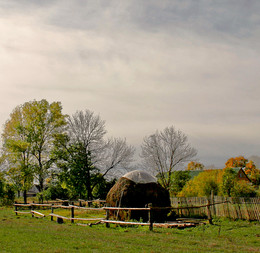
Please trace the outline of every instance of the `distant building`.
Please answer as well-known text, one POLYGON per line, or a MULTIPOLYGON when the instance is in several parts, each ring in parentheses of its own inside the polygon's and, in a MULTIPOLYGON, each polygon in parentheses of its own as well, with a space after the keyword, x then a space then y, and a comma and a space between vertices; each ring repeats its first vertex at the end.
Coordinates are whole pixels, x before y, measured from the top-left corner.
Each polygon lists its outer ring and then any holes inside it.
POLYGON ((247 175, 246 174, 244 170, 246 168, 233 168, 237 174, 237 179, 241 181, 251 182, 251 181, 247 175))
POLYGON ((38 194, 37 193, 41 192, 39 190, 39 186, 35 184, 34 184, 30 190, 28 190, 26 195, 28 196, 26 197, 34 197, 38 194))

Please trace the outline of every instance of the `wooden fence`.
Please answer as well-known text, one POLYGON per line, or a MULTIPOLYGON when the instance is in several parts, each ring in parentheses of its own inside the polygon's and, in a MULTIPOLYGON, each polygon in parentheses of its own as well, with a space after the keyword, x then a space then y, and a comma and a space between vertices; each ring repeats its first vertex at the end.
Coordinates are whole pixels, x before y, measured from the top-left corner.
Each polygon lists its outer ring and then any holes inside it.
POLYGON ((31 214, 34 218, 34 216, 39 217, 43 217, 50 216, 52 221, 54 217, 58 220, 56 221, 62 224, 63 220, 68 220, 72 222, 70 223, 74 223, 75 220, 82 221, 100 221, 104 219, 105 218, 87 218, 75 217, 75 209, 79 209, 85 211, 103 211, 103 208, 82 207, 75 205, 72 201, 71 204, 67 205, 43 204, 37 204, 33 203, 27 204, 23 204, 15 203, 14 206, 15 210, 13 211, 17 214, 31 214), (54 213, 54 210, 58 208, 70 210, 70 215, 69 217, 54 213), (40 208, 50 209, 48 210, 52 211, 47 215, 43 213, 38 210, 40 208), (21 209, 22 207, 22 210, 18 210, 18 208, 21 209), (37 208, 37 210, 33 210, 37 208))
MULTIPOLYGON (((135 208, 113 207, 92 208, 90 207, 82 207, 74 205, 73 202, 69 205, 40 204, 30 203, 32 204, 23 204, 15 203, 14 206, 16 215, 21 214, 30 214, 34 217, 43 217, 50 216, 52 221, 55 217, 58 223, 62 223, 66 220, 70 220, 73 224, 75 220, 78 221, 98 221, 95 223, 89 223, 88 225, 103 223, 108 227, 112 224, 123 225, 130 225, 149 226, 149 230, 153 230, 153 227, 175 227, 179 228, 192 227, 200 223, 198 223, 187 220, 186 221, 180 220, 164 223, 155 223, 153 217, 153 211, 160 209, 172 209, 172 207, 166 207, 162 208, 158 207, 154 207, 150 204, 144 208, 135 208), (111 220, 109 217, 109 211, 120 211, 122 210, 129 211, 148 211, 148 222, 131 221, 111 220), (75 209, 85 210, 86 211, 92 210, 106 211, 106 217, 100 218, 87 218, 75 217, 74 214, 75 209), (54 210, 59 208, 70 210, 70 217, 54 213, 54 210), (47 214, 47 215, 38 211, 34 210, 36 208, 46 208, 51 210, 51 213, 47 214), (22 208, 22 210, 18 210, 18 208, 22 208)), ((77 224, 80 225, 87 225, 85 224, 77 224)))
POLYGON ((207 205, 210 204, 210 213, 215 217, 225 217, 233 219, 242 219, 252 221, 260 221, 260 198, 236 198, 217 196, 210 196, 209 198, 205 197, 193 197, 171 198, 171 204, 173 208, 178 208, 177 213, 180 217, 204 217, 208 216, 208 211, 207 205), (201 208, 192 208, 200 205, 201 208))
POLYGON ((154 207, 150 204, 144 208, 109 207, 105 207, 105 206, 97 208, 89 207, 82 207, 82 200, 76 205, 72 202, 61 205, 59 204, 38 204, 34 203, 28 204, 14 204, 16 214, 31 214, 32 216, 41 217, 50 216, 52 221, 56 217, 57 222, 61 223, 65 220, 69 220, 72 224, 75 221, 91 221, 88 225, 103 223, 108 227, 110 223, 122 225, 135 225, 148 226, 151 231, 154 226, 161 227, 161 226, 168 227, 187 227, 196 225, 196 222, 190 218, 203 218, 208 220, 212 225, 212 217, 225 217, 233 219, 243 219, 253 221, 260 221, 260 198, 231 198, 215 196, 208 197, 210 198, 202 197, 180 198, 171 198, 171 207, 154 207), (109 211, 120 211, 125 210, 129 212, 134 211, 148 211, 148 222, 129 221, 111 220, 109 217, 109 211), (154 223, 153 216, 153 211, 159 210, 165 209, 174 211, 179 219, 175 221, 164 223, 154 223), (106 211, 106 217, 94 218, 89 218, 75 217, 75 209, 86 211, 106 211), (60 208, 69 210, 70 214, 66 216, 54 213, 55 210, 60 208), (45 214, 39 211, 40 208, 45 209, 49 209, 51 213, 45 214), (190 217, 189 219, 185 220, 186 217, 190 217))

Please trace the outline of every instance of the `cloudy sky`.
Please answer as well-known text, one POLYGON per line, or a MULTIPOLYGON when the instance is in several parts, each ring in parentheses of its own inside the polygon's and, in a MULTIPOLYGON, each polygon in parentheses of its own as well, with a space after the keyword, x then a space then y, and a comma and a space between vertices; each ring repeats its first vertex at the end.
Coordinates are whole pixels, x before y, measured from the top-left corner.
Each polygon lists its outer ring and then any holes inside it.
POLYGON ((214 164, 222 168, 228 158, 240 155, 248 156, 260 154, 260 0, 224 0, 214 1, 208 0, 188 1, 166 0, 127 0, 123 1, 51 0, 40 1, 18 0, 0 0, 0 86, 1 90, 0 109, 0 125, 2 126, 16 106, 28 101, 46 98, 49 102, 58 101, 62 103, 64 113, 71 114, 79 110, 89 109, 100 115, 106 122, 108 132, 110 136, 126 138, 128 142, 136 147, 138 151, 144 137, 164 128, 173 125, 188 135, 189 141, 198 151, 198 160, 206 165, 214 164))

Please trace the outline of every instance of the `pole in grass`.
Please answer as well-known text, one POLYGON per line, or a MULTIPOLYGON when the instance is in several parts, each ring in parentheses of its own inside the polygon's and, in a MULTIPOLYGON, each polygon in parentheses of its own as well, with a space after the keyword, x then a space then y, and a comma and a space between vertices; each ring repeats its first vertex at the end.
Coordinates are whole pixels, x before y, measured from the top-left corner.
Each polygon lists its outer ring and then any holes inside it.
POLYGON ((74 223, 74 219, 73 221, 74 215, 74 209, 73 205, 74 207, 74 202, 70 203, 72 204, 71 211, 71 216, 72 220, 71 218, 71 223, 74 223))
POLYGON ((153 229, 153 220, 152 207, 152 203, 149 203, 148 206, 149 209, 150 207, 150 210, 148 210, 148 215, 149 229, 151 232, 153 229))
MULTIPOLYGON (((107 208, 106 213, 106 220, 109 220, 109 210, 107 208)), ((110 227, 110 226, 108 222, 106 224, 107 229, 108 228, 110 227)))
POLYGON ((17 205, 16 207, 17 202, 15 200, 14 208, 15 206, 15 212, 17 216, 17 205))
MULTIPOLYGON (((53 203, 51 206, 51 214, 53 214, 54 208, 53 207, 53 203)), ((51 216, 51 221, 53 221, 53 216, 51 216)))

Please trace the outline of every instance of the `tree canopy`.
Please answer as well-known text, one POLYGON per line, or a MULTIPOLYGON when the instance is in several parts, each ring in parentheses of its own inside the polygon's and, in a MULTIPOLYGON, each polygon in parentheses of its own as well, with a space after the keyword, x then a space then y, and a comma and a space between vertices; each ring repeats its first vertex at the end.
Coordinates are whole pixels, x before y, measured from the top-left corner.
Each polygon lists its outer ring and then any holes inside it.
POLYGON ((9 164, 9 174, 12 179, 17 182, 20 182, 22 186, 22 190, 27 191, 30 187, 34 178, 38 181, 41 192, 44 187, 44 180, 48 177, 49 171, 54 161, 51 157, 51 152, 56 134, 61 132, 66 123, 65 118, 66 116, 62 114, 62 108, 60 102, 54 102, 50 104, 45 100, 44 100, 27 102, 19 106, 17 106, 11 114, 4 127, 4 131, 2 135, 3 145, 6 159, 9 164))

